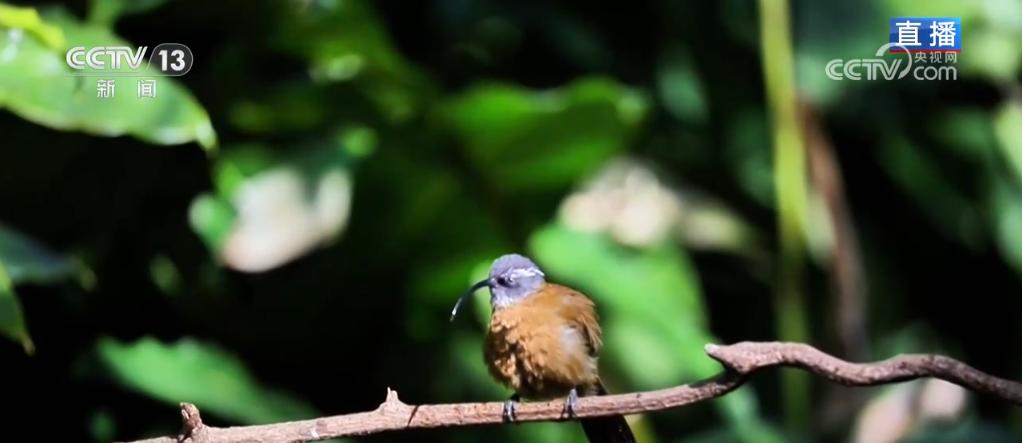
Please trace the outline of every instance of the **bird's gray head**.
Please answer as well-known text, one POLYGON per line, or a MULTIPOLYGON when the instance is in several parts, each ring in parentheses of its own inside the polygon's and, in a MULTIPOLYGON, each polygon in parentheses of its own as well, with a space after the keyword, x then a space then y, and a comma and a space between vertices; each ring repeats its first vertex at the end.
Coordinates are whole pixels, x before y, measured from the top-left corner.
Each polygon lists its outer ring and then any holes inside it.
POLYGON ((459 298, 451 314, 451 320, 453 320, 460 306, 466 298, 477 290, 487 286, 490 290, 492 307, 496 309, 509 306, 527 297, 541 288, 545 282, 544 274, 534 262, 528 258, 517 254, 507 254, 495 260, 490 270, 488 278, 475 284, 463 295, 459 298))
POLYGON ((526 257, 516 254, 509 254, 498 258, 491 267, 488 280, 488 284, 491 294, 491 303, 494 308, 500 308, 508 306, 526 297, 541 288, 544 282, 544 274, 535 263, 526 257))

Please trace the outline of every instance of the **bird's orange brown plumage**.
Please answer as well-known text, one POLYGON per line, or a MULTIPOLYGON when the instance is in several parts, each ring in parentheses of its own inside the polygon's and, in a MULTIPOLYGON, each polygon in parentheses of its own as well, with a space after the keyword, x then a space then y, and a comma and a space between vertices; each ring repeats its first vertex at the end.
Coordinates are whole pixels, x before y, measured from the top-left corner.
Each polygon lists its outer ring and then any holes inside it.
POLYGON ((546 283, 539 291, 512 305, 496 309, 492 314, 490 327, 485 343, 485 359, 493 376, 525 398, 540 400, 563 397, 573 388, 578 388, 579 395, 586 395, 599 388, 597 357, 602 344, 600 327, 593 302, 580 293, 564 286, 546 283))

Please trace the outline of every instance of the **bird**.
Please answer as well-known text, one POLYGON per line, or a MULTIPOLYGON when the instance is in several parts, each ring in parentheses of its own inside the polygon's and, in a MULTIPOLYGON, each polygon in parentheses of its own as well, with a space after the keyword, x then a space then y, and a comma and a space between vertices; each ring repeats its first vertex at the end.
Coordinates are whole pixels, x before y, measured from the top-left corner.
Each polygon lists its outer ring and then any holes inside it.
MULTIPOLYGON (((495 259, 487 278, 471 286, 457 301, 451 313, 450 321, 454 321, 459 308, 470 295, 482 288, 490 290, 491 318, 484 344, 484 360, 492 377, 513 390, 514 394, 504 403, 503 413, 505 421, 514 422, 516 405, 522 400, 549 400, 564 398, 567 415, 573 418, 577 400, 581 396, 604 395, 608 393, 599 376, 598 359, 602 344, 601 330, 594 302, 582 293, 566 286, 547 282, 543 271, 529 258, 518 254, 508 254, 495 259)), ((622 415, 580 419, 582 428, 590 443, 632 443, 636 440, 622 415)))

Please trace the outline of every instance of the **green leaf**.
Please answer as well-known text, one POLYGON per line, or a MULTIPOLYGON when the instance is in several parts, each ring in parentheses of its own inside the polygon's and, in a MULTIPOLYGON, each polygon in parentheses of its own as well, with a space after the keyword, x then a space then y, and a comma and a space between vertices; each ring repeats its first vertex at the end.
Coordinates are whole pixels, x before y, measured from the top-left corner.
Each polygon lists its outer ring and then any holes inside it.
POLYGON ((62 49, 65 44, 65 39, 62 30, 58 27, 47 24, 42 21, 37 11, 33 8, 12 6, 4 4, 0 4, 0 28, 19 29, 27 31, 42 42, 47 46, 54 49, 62 49))
MULTIPOLYGON (((64 48, 52 48, 39 38, 28 38, 22 33, 3 31, 0 35, 0 50, 4 55, 0 68, 0 107, 6 107, 19 116, 45 126, 62 130, 79 130, 93 135, 110 136, 132 135, 147 142, 166 145, 181 144, 196 141, 205 148, 212 149, 216 144, 216 136, 207 113, 177 80, 167 77, 148 76, 156 81, 156 98, 140 98, 135 94, 139 77, 115 77, 73 76, 65 60, 64 48), (114 97, 97 98, 97 83, 99 79, 115 81, 114 97)), ((56 26, 66 37, 66 44, 74 46, 130 46, 106 28, 81 23, 61 9, 46 15, 48 26, 56 26)))
POLYGON ((381 21, 374 10, 374 2, 364 0, 330 1, 310 2, 291 20, 287 21, 277 41, 292 52, 304 55, 310 64, 310 72, 314 80, 322 82, 353 82, 377 107, 382 115, 390 122, 404 121, 422 111, 428 103, 435 87, 404 58, 391 41, 381 21))
POLYGON ((6 265, 10 280, 16 283, 28 282, 39 283, 45 283, 52 282, 66 278, 72 275, 74 271, 74 267, 70 259, 50 251, 30 238, 0 223, 0 261, 6 265))
POLYGON ((927 128, 931 133, 936 134, 938 139, 944 141, 953 152, 963 158, 979 162, 987 162, 997 145, 994 135, 992 120, 987 110, 977 107, 953 107, 955 108, 942 109, 927 128))
POLYGON ((1006 261, 1013 266, 1018 274, 1022 276, 1022 192, 1003 180, 995 182, 994 192, 992 193, 995 230, 995 234, 999 248, 1006 261))
POLYGON ((187 401, 195 404, 202 410, 239 423, 265 423, 310 418, 317 415, 316 411, 306 403, 279 391, 261 386, 245 367, 240 359, 215 346, 184 338, 171 346, 150 337, 146 337, 127 345, 110 338, 102 338, 98 344, 98 355, 117 381, 128 388, 173 405, 187 401))
POLYGON ((319 130, 324 126, 330 124, 335 117, 330 112, 331 99, 324 97, 324 86, 305 80, 301 82, 296 81, 267 88, 260 87, 247 93, 230 107, 229 119, 234 127, 249 134, 263 136, 282 133, 297 134, 306 134, 319 130))
POLYGON ((189 224, 209 249, 219 251, 223 246, 236 221, 236 216, 233 208, 229 202, 215 195, 203 192, 194 199, 189 209, 189 224))
POLYGON ((475 164, 498 186, 510 191, 545 189, 567 186, 593 171, 626 146, 645 115, 648 106, 646 97, 608 79, 586 78, 554 90, 536 91, 505 84, 489 84, 477 86, 454 98, 442 108, 442 113, 462 141, 475 164))
POLYGON ((1018 202, 1014 204, 1006 204, 1004 209, 999 212, 998 229, 997 235, 1001 249, 1009 261, 1015 268, 1018 273, 1022 275, 1022 203, 1018 202))
MULTIPOLYGON (((1022 32, 1005 32, 985 27, 969 32, 962 42, 962 54, 968 54, 968 57, 962 57, 962 72, 967 75, 978 74, 996 82, 1011 82, 1018 73, 1022 60, 1022 32)), ((966 26, 963 19, 963 28, 966 26)))
POLYGON ((1008 161, 1008 163, 1018 180, 1022 180, 1022 104, 1015 102, 1004 103, 997 112, 994 118, 994 130, 999 142, 1000 147, 1004 156, 1008 161))
POLYGON ((0 332, 11 339, 21 343, 26 353, 32 354, 34 351, 34 345, 29 334, 24 320, 19 302, 14 292, 12 283, 2 260, 0 260, 0 332))
POLYGON ((34 353, 34 345, 28 332, 18 299, 15 294, 13 285, 17 283, 51 283, 74 275, 75 267, 70 259, 50 251, 30 238, 12 229, 0 224, 0 332, 21 343, 27 353, 34 353))

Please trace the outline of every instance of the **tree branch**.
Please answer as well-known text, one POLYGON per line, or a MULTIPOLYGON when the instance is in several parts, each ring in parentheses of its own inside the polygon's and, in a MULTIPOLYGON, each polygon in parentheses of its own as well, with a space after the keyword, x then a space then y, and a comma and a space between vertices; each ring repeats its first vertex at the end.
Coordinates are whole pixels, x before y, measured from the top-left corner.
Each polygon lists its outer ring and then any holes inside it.
MULTIPOLYGON (((926 377, 939 378, 975 391, 988 394, 1022 406, 1022 384, 986 374, 950 357, 935 355, 901 355, 874 363, 850 363, 824 353, 806 344, 774 342, 743 342, 724 346, 706 344, 706 353, 727 369, 716 377, 693 383, 655 391, 580 398, 576 408, 576 417, 587 417, 639 413, 669 409, 723 396, 742 385, 752 374, 762 369, 779 366, 798 367, 837 383, 853 386, 872 386, 926 377)), ((397 392, 388 389, 386 401, 373 411, 298 421, 263 425, 220 428, 203 425, 197 407, 188 403, 181 403, 184 428, 180 436, 140 440, 133 443, 275 443, 312 441, 330 438, 373 434, 388 431, 422 428, 455 427, 503 423, 501 402, 424 405, 408 405, 399 400, 397 392)), ((567 420, 563 400, 519 404, 516 413, 517 422, 552 421, 567 420)))

